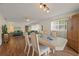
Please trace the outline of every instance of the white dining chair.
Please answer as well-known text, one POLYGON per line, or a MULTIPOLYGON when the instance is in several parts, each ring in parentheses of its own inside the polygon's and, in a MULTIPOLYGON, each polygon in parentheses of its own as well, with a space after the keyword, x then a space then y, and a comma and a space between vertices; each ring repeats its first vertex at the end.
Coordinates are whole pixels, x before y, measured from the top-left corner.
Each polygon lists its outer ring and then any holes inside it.
POLYGON ((25 46, 24 52, 26 55, 26 49, 27 51, 27 55, 28 57, 30 53, 30 49, 32 45, 31 44, 29 39, 29 35, 26 33, 25 35, 24 33, 26 45, 25 46))
POLYGON ((44 55, 48 55, 50 48, 44 45, 40 45, 39 42, 39 40, 38 35, 33 32, 31 34, 31 41, 33 50, 32 54, 33 56, 35 51, 39 56, 46 54, 44 55))

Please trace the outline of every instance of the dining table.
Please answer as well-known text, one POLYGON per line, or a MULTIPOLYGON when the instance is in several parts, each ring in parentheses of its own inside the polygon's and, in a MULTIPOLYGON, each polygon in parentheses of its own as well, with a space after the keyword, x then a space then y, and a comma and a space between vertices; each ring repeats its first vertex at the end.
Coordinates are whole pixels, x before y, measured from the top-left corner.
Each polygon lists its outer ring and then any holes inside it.
POLYGON ((40 35, 38 39, 38 40, 40 44, 50 47, 51 49, 55 49, 55 47, 52 43, 54 42, 54 39, 52 37, 48 36, 49 37, 52 39, 49 39, 45 36, 40 37, 40 35))
MULTIPOLYGON (((55 47, 52 43, 54 42, 53 38, 52 40, 48 39, 44 36, 40 37, 38 34, 38 38, 39 44, 47 46, 51 49, 55 49, 55 47)), ((30 36, 29 34, 29 38, 30 40, 30 36)), ((30 41, 30 43, 31 43, 31 42, 30 41)))
MULTIPOLYGON (((56 48, 54 47, 56 46, 52 45, 52 43, 47 40, 45 40, 39 39, 39 43, 46 46, 50 47, 52 49, 56 48)), ((51 41, 52 41, 52 40, 51 39, 51 41)))

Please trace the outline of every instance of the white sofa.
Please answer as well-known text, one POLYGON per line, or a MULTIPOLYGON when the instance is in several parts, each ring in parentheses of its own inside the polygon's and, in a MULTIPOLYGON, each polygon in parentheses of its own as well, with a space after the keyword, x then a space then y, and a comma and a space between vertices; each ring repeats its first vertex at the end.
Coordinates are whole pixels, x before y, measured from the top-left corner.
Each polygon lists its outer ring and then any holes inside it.
POLYGON ((51 43, 55 46, 55 50, 64 50, 65 47, 67 43, 67 39, 62 38, 60 37, 56 37, 51 43))

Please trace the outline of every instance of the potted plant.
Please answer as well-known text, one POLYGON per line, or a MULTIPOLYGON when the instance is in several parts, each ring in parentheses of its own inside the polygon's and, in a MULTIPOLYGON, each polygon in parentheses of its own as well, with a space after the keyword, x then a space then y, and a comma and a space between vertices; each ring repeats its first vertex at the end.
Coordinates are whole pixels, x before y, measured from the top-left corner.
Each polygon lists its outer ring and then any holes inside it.
POLYGON ((6 38, 8 38, 7 26, 6 24, 4 25, 2 25, 2 40, 3 38, 2 42, 5 43, 6 42, 6 38))
POLYGON ((2 34, 7 34, 8 33, 7 30, 7 25, 5 24, 6 25, 2 25, 2 34))

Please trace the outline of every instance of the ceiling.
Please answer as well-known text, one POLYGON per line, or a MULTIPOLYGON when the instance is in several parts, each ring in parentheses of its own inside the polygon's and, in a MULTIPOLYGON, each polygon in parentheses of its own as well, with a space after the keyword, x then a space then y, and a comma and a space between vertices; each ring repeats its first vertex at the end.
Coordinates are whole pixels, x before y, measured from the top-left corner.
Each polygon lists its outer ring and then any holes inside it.
POLYGON ((48 7, 49 7, 50 11, 51 12, 47 13, 40 9, 39 6, 41 4, 37 3, 0 3, 0 13, 4 18, 5 20, 15 22, 26 22, 25 18, 29 18, 30 20, 30 22, 28 23, 38 22, 38 21, 47 19, 51 17, 53 17, 57 15, 60 15, 72 12, 77 11, 79 10, 79 4, 77 3, 47 3, 48 7))

